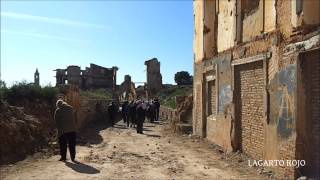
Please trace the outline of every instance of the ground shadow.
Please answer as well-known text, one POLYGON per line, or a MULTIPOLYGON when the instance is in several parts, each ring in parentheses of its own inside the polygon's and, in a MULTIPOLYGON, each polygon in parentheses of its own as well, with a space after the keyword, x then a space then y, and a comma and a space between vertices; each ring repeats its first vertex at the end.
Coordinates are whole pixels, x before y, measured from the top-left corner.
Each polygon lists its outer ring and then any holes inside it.
POLYGON ((143 127, 156 127, 153 125, 146 125, 143 127))
MULTIPOLYGON (((106 128, 112 127, 108 117, 103 117, 105 118, 98 118, 93 121, 87 125, 84 129, 81 130, 77 137, 77 144, 79 145, 96 144, 100 144, 103 140, 102 136, 99 134, 101 130, 108 129, 106 128)), ((115 123, 116 123, 121 120, 121 118, 120 114, 118 114, 115 119, 115 123)))
POLYGON ((154 121, 153 124, 163 125, 162 124, 164 123, 161 121, 154 121))
POLYGON ((128 129, 128 127, 127 126, 115 125, 114 124, 113 128, 122 129, 128 129))
POLYGON ((145 133, 143 134, 149 137, 159 137, 160 138, 162 136, 158 135, 146 134, 145 133))
POLYGON ((95 174, 100 173, 100 170, 97 169, 89 165, 84 164, 80 162, 73 163, 69 162, 68 163, 66 160, 65 165, 77 172, 87 174, 95 174))
POLYGON ((154 131, 146 128, 145 129, 144 127, 143 131, 154 131))

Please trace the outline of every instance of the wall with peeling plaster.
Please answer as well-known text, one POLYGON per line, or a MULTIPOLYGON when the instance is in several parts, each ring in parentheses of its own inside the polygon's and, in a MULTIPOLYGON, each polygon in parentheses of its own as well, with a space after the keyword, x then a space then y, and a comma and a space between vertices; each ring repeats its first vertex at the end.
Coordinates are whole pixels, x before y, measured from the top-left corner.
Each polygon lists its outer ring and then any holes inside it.
POLYGON ((219 3, 218 24, 218 38, 217 42, 218 46, 218 52, 221 52, 230 48, 234 46, 235 42, 235 35, 236 27, 235 29, 236 18, 235 14, 236 12, 236 8, 235 6, 236 0, 220 0, 219 3))
MULTIPOLYGON (((318 24, 319 6, 320 1, 310 0, 304 0, 302 14, 297 19, 298 30, 292 23, 295 18, 295 7, 291 1, 259 0, 258 8, 247 15, 241 23, 236 23, 235 15, 236 5, 236 0, 219 1, 218 17, 210 19, 218 25, 217 34, 217 53, 213 57, 209 56, 195 62, 194 71, 194 83, 193 130, 194 134, 205 138, 219 145, 226 151, 230 151, 256 149, 258 145, 259 152, 248 151, 252 158, 259 159, 307 159, 313 164, 304 169, 289 167, 275 167, 274 171, 278 172, 280 177, 295 178, 302 174, 310 177, 314 175, 308 169, 320 166, 320 157, 312 155, 313 159, 307 157, 308 152, 311 148, 315 152, 320 152, 315 146, 308 146, 303 144, 307 140, 316 145, 315 141, 320 138, 319 130, 312 130, 312 136, 306 128, 312 129, 310 125, 306 120, 304 105, 308 101, 315 101, 310 97, 311 91, 309 87, 309 93, 305 93, 306 86, 301 84, 303 80, 300 69, 301 53, 312 51, 319 51, 320 43, 320 28, 318 24), (259 123, 255 123, 248 132, 253 134, 259 132, 260 143, 247 143, 244 148, 239 145, 241 139, 237 138, 239 121, 237 121, 235 100, 239 97, 235 94, 235 85, 239 80, 239 73, 235 73, 234 63, 250 64, 250 58, 255 58, 262 54, 264 59, 258 60, 264 69, 252 73, 259 73, 259 95, 252 95, 258 102, 257 106, 246 106, 253 111, 259 109, 259 123), (217 102, 217 113, 207 117, 208 96, 206 96, 207 74, 213 70, 217 71, 215 79, 217 90, 216 100, 211 102, 217 102), (238 25, 243 25, 242 38, 243 43, 235 42, 235 31, 238 25), (264 14, 262 5, 264 1, 264 14), (262 23, 264 15, 264 24, 262 23)), ((250 86, 254 90, 256 81, 248 78, 250 86)), ((212 46, 204 45, 204 52, 208 52, 212 46)), ((203 17, 196 17, 210 12, 205 9, 205 13, 197 13, 195 19, 203 17)), ((316 113, 311 113, 313 118, 319 114, 318 109, 316 113)), ((307 59, 316 59, 311 53, 307 59)), ((309 78, 313 78, 312 74, 305 72, 309 78)), ((202 52, 195 52, 197 58, 202 52)), ((205 22, 210 21, 207 16, 205 22)), ((319 170, 314 172, 320 175, 319 170)), ((320 85, 313 83, 315 87, 320 85)), ((251 1, 247 1, 250 6, 251 1)), ((255 92, 251 90, 247 93, 255 92)), ((248 95, 245 91, 243 95, 248 95)), ((318 108, 315 104, 313 108, 318 108)), ((316 125, 318 121, 313 121, 316 125)))

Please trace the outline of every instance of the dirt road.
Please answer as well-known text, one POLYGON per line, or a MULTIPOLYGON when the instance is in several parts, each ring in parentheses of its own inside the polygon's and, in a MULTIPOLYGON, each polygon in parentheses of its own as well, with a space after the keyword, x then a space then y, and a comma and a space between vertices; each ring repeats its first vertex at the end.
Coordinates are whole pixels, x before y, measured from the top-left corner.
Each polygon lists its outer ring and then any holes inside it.
POLYGON ((154 124, 145 123, 145 127, 144 134, 137 134, 133 128, 127 128, 124 124, 119 122, 115 127, 105 129, 103 126, 88 129, 83 135, 89 143, 77 146, 77 160, 81 163, 75 164, 69 160, 65 163, 58 161, 59 156, 55 155, 47 157, 34 157, 34 156, 10 166, 2 167, 1 169, 0 179, 9 180, 22 179, 20 180, 37 179, 64 179, 68 180, 75 179, 175 179, 263 179, 267 177, 259 175, 256 170, 245 167, 237 167, 221 159, 221 157, 218 152, 213 151, 207 143, 198 139, 187 136, 180 136, 164 133, 162 123, 154 124))

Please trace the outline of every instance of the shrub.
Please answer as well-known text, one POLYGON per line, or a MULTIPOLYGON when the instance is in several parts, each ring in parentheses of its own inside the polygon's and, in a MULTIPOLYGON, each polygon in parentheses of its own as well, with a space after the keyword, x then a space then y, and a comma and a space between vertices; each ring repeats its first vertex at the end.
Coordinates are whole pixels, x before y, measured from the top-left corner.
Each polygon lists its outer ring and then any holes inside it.
POLYGON ((105 89, 95 89, 93 90, 81 90, 80 92, 80 96, 85 97, 92 99, 111 99, 112 97, 112 93, 108 91, 105 89))
POLYGON ((178 96, 187 96, 191 94, 192 94, 192 87, 173 87, 175 88, 165 89, 163 90, 158 93, 158 97, 159 97, 161 105, 175 109, 176 107, 175 97, 178 96))
POLYGON ((31 102, 44 101, 51 103, 54 101, 58 92, 58 89, 50 85, 43 87, 38 86, 30 83, 25 82, 27 81, 21 81, 23 82, 18 82, 16 83, 5 91, 5 95, 4 96, 9 102, 13 102, 22 101, 26 100, 31 102))

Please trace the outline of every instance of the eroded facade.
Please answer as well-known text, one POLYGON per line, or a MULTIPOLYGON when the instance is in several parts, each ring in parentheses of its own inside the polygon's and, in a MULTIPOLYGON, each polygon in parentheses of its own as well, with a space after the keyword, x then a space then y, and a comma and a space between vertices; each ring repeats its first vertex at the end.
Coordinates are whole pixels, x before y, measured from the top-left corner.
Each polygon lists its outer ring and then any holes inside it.
POLYGON ((108 68, 100 66, 94 64, 90 64, 90 67, 86 67, 86 69, 85 70, 81 70, 79 66, 68 66, 67 69, 56 69, 56 85, 70 84, 75 85, 76 85, 82 89, 90 89, 105 88, 115 90, 116 88, 116 76, 118 68, 116 67, 108 68))
POLYGON ((147 71, 146 69, 147 75, 147 89, 146 87, 147 93, 147 98, 151 98, 155 97, 158 92, 162 89, 162 76, 160 70, 160 63, 157 58, 153 58, 144 62, 147 67, 147 71))
POLYGON ((228 151, 242 151, 255 159, 279 160, 306 160, 306 166, 297 168, 290 166, 274 167, 282 177, 298 177, 304 175, 308 177, 320 177, 320 111, 319 107, 320 101, 320 68, 320 11, 319 0, 293 0, 287 1, 265 0, 200 0, 194 2, 195 29, 194 40, 194 76, 193 95, 194 99, 193 112, 193 133, 216 143, 228 151))

